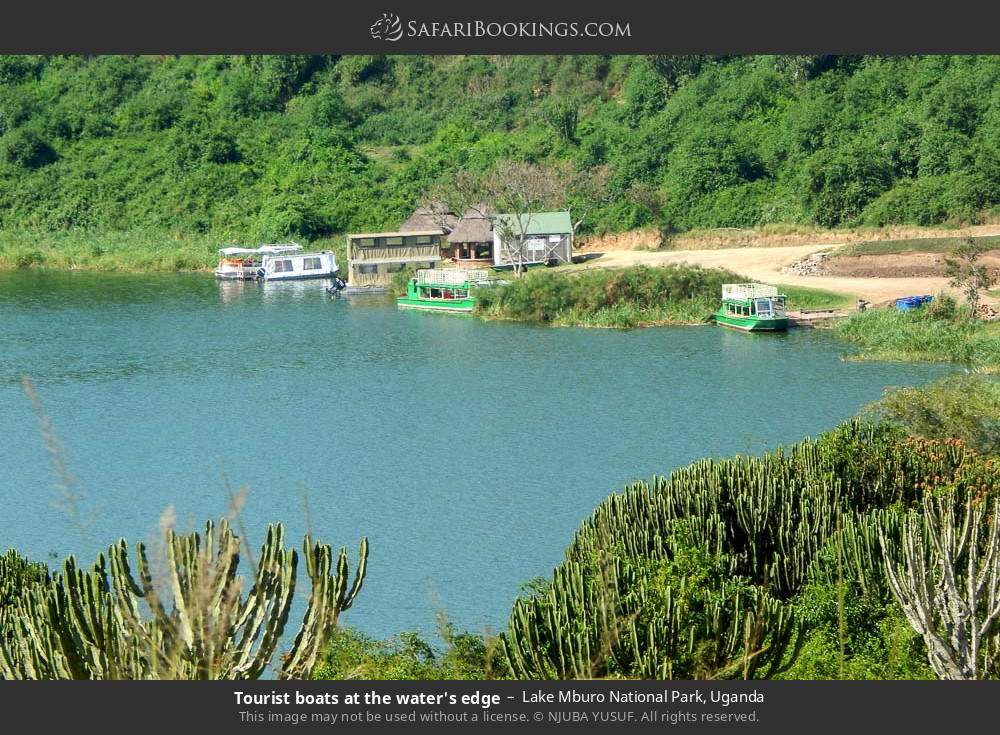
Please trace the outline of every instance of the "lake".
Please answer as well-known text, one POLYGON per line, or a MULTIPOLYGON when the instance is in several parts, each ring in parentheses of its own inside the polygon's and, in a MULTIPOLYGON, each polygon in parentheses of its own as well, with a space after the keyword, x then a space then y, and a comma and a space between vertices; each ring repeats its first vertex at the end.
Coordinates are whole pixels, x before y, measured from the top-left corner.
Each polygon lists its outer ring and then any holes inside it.
POLYGON ((710 326, 623 331, 533 327, 460 316, 398 311, 387 298, 327 296, 320 281, 285 284, 218 283, 209 275, 148 276, 24 271, 0 273, 0 432, 2 447, 0 549, 12 546, 38 560, 75 552, 88 561, 118 538, 154 538, 163 512, 172 506, 179 527, 189 530, 228 511, 231 490, 247 489, 240 520, 257 544, 268 521, 285 521, 288 539, 297 546, 307 527, 321 540, 348 547, 353 565, 360 536, 371 538, 370 574, 348 622, 378 637, 409 629, 434 630, 435 611, 443 611, 459 628, 501 630, 520 585, 557 565, 577 526, 605 496, 634 480, 670 470, 700 457, 759 452, 831 428, 891 386, 927 382, 947 368, 923 364, 844 362, 844 345, 823 330, 797 330, 784 335, 748 335, 710 326), (63 448, 61 457, 74 479, 69 507, 56 479, 36 413, 21 384, 28 375, 63 448))

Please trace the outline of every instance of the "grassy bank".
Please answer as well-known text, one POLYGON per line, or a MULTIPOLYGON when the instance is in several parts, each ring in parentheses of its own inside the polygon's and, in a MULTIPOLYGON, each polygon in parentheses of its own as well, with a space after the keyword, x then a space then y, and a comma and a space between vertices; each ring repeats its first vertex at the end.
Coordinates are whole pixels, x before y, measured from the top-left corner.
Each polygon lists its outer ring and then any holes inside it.
POLYGON ((707 322, 717 308, 722 284, 740 279, 735 274, 722 270, 683 265, 673 265, 660 268, 640 266, 618 270, 587 270, 574 273, 536 270, 514 279, 507 285, 480 291, 476 312, 483 317, 564 326, 613 327, 622 328, 707 322))
POLYGON ((787 298, 787 309, 792 310, 810 310, 843 309, 855 306, 858 297, 829 291, 789 285, 775 284, 780 293, 784 293, 787 298))
POLYGON ((911 360, 961 363, 981 372, 1000 372, 1000 322, 987 323, 969 320, 965 310, 954 307, 954 302, 947 298, 942 298, 932 307, 911 311, 887 309, 858 313, 835 326, 836 334, 861 348, 853 359, 874 360, 911 360))
POLYGON ((152 230, 120 232, 99 232, 84 230, 48 231, 26 229, 13 231, 0 231, 0 269, 7 270, 30 268, 132 272, 166 272, 211 270, 218 261, 217 249, 227 242, 210 235, 181 235, 152 230))
POLYGON ((874 240, 851 244, 835 253, 835 257, 869 255, 885 255, 909 253, 951 253, 958 247, 969 240, 993 248, 1000 248, 1000 236, 976 236, 970 237, 949 236, 945 237, 926 237, 892 240, 874 240))
MULTIPOLYGON (((124 232, 108 232, 73 229, 52 231, 22 229, 18 230, 0 230, 0 270, 39 268, 117 272, 153 273, 213 270, 218 262, 218 249, 227 245, 256 246, 255 240, 224 234, 184 234, 155 230, 136 230, 124 232)), ((303 247, 334 250, 339 264, 346 265, 344 237, 330 237, 309 243, 299 240, 303 247)))

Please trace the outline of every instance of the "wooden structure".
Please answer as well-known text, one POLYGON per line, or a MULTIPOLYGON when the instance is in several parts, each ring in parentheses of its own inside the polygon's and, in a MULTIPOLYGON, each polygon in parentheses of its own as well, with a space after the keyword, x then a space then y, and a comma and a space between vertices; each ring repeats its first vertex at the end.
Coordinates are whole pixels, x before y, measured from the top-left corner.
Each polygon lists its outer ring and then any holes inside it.
POLYGON ((447 236, 447 245, 442 252, 443 258, 450 258, 457 266, 477 268, 494 264, 494 250, 492 217, 495 213, 490 207, 480 206, 468 209, 447 236))
POLYGON ((415 269, 435 269, 441 259, 442 233, 439 229, 421 231, 347 234, 348 269, 348 282, 350 290, 361 289, 384 290, 390 286, 394 274, 408 267, 415 269))

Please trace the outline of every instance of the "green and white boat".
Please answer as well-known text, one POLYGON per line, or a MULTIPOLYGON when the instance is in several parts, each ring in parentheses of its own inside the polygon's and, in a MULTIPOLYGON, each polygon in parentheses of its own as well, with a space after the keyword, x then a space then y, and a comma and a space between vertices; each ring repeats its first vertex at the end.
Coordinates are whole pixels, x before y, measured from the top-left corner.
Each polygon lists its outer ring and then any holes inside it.
POLYGON ((723 284, 722 289, 722 305, 715 315, 716 324, 744 331, 782 331, 787 329, 789 322, 786 312, 786 295, 778 293, 777 287, 758 283, 747 283, 743 284, 723 284))
POLYGON ((476 299, 473 293, 473 287, 485 284, 489 278, 488 271, 479 269, 471 270, 454 268, 450 269, 426 269, 417 271, 416 276, 408 281, 406 295, 397 298, 397 306, 405 308, 460 313, 471 313, 475 306, 476 299))

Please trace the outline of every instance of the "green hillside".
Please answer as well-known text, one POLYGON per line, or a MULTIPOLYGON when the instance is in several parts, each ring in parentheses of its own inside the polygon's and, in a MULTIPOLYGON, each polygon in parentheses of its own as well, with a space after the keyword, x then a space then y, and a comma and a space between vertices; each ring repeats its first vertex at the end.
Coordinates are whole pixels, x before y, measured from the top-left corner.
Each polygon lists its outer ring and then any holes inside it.
POLYGON ((583 231, 614 231, 646 225, 681 230, 697 227, 742 227, 781 222, 835 226, 974 221, 1000 203, 1000 57, 476 57, 3 57, 0 61, 0 229, 146 230, 264 240, 290 235, 305 238, 398 225, 429 185, 459 169, 485 170, 501 158, 572 162, 579 168, 607 165, 612 179, 605 203, 589 214, 583 231))

